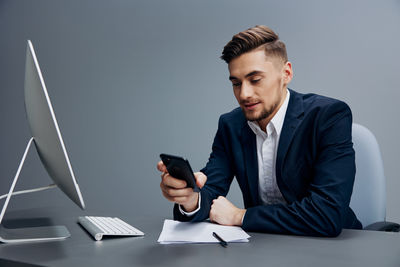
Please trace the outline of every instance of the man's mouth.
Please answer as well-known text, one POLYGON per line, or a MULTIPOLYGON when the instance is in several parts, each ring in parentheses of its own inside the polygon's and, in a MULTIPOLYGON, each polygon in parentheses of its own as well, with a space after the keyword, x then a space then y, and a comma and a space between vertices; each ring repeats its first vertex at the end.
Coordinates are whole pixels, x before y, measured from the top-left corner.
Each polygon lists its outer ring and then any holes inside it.
POLYGON ((253 103, 248 103, 244 104, 245 109, 249 110, 253 110, 260 102, 255 102, 253 103))

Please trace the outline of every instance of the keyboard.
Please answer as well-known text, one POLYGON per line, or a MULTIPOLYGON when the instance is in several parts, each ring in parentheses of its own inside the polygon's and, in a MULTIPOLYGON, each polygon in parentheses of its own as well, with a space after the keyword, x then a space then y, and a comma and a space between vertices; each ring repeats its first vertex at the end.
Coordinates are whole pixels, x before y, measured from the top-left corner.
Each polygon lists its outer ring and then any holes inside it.
POLYGON ((143 232, 132 226, 120 219, 115 217, 113 218, 109 217, 87 216, 78 217, 78 221, 83 227, 85 229, 93 236, 96 241, 100 241, 104 236, 143 236, 144 234, 143 232))

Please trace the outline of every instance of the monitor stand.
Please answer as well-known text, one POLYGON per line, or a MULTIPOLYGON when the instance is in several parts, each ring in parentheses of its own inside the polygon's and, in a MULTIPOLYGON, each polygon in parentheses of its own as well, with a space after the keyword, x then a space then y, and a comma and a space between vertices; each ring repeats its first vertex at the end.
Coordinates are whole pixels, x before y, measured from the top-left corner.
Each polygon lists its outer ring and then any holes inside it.
POLYGON ((6 199, 2 210, 0 214, 0 242, 7 243, 17 243, 26 242, 45 241, 60 240, 68 238, 71 235, 65 226, 47 226, 41 227, 19 228, 13 229, 5 228, 1 223, 3 218, 9 202, 12 195, 15 195, 33 192, 41 191, 47 189, 57 187, 54 184, 49 186, 35 189, 21 191, 19 192, 14 192, 14 189, 25 161, 27 155, 34 139, 32 136, 28 143, 19 166, 16 174, 8 193, 0 198, 6 197, 6 199))

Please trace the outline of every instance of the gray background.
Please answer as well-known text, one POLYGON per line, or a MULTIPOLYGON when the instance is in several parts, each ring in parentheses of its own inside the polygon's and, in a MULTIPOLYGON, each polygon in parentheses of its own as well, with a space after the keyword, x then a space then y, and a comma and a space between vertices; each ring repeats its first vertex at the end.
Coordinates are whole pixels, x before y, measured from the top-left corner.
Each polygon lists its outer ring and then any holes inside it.
MULTIPOLYGON (((287 44, 289 57, 294 67, 294 78, 290 87, 301 92, 313 92, 338 98, 347 102, 352 109, 355 122, 365 125, 374 132, 381 146, 387 180, 387 219, 400 222, 398 163, 399 139, 398 99, 400 95, 398 77, 400 54, 400 0, 370 1, 196 1, 160 0, 140 1, 116 0, 110 1, 0 0, 0 194, 7 192, 30 135, 24 109, 23 90, 26 38, 33 42, 70 158, 87 206, 87 212, 80 211, 58 189, 14 198, 9 212, 40 207, 69 211, 73 214, 114 215, 123 217, 127 214, 147 215, 155 212, 170 218, 172 204, 163 199, 159 189, 159 174, 155 167, 160 153, 178 154, 188 158, 195 170, 202 169, 208 158, 219 115, 237 106, 228 78, 227 66, 219 57, 223 47, 233 34, 257 24, 264 24, 273 28, 287 44)), ((21 175, 17 189, 46 185, 50 180, 41 165, 35 152, 31 152, 21 175)), ((243 203, 237 185, 233 184, 229 198, 240 207, 243 203)))

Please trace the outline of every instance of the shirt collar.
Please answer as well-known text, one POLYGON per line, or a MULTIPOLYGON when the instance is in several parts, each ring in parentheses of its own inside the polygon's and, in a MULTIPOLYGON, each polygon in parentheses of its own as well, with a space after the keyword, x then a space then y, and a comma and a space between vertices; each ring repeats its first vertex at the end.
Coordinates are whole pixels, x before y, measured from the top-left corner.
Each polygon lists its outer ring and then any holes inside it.
MULTIPOLYGON (((275 130, 278 136, 280 135, 283 125, 283 124, 287 109, 290 96, 290 94, 289 90, 287 90, 287 94, 283 103, 276 114, 274 116, 268 124, 267 127, 267 132, 270 133, 270 131, 268 130, 275 128, 275 130)), ((261 129, 258 123, 254 121, 247 121, 249 126, 256 135, 259 134, 265 134, 265 132, 261 130, 261 129)))

